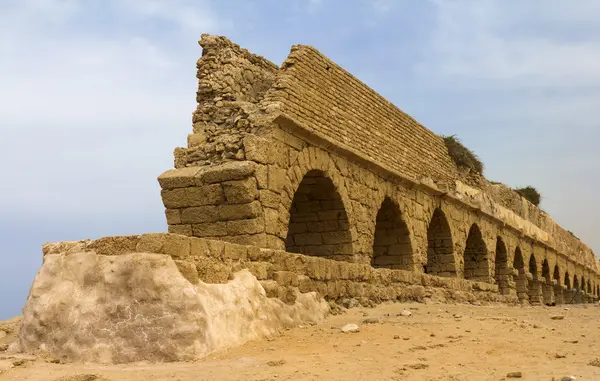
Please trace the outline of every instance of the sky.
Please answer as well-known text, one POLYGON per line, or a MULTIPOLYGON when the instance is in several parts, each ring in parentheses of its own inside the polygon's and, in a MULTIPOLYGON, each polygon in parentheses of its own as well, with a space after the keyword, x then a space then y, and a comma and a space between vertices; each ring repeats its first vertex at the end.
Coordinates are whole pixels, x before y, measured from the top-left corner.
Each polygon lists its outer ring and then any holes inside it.
POLYGON ((596 231, 600 206, 595 197, 600 185, 600 150, 596 149, 600 138, 600 0, 525 0, 13 0, 0 0, 0 315, 1 320, 20 314, 33 280, 42 263, 41 244, 48 242, 167 231, 157 176, 173 167, 173 148, 185 145, 195 104, 195 63, 202 53, 197 43, 202 33, 220 34, 280 65, 294 44, 311 44, 439 135, 455 134, 484 161, 486 178, 515 187, 533 185, 543 194, 542 208, 600 254, 600 236, 596 231))

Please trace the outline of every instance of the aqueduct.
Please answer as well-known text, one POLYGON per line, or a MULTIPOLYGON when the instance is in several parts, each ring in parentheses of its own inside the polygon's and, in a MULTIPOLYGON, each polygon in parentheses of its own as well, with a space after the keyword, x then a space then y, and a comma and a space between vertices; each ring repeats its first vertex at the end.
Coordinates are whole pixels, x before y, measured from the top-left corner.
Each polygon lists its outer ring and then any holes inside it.
POLYGON ((483 178, 455 166, 441 137, 437 136, 310 46, 294 46, 281 68, 223 38, 204 34, 200 43, 204 50, 197 64, 199 84, 197 95, 198 106, 193 115, 193 133, 188 136, 188 147, 175 149, 175 168, 159 176, 170 233, 326 259, 324 266, 334 265, 336 261, 370 266, 375 269, 432 276, 436 279, 463 279, 474 284, 486 284, 505 300, 536 304, 589 302, 599 298, 599 263, 591 250, 542 211, 503 184, 492 184, 483 178))

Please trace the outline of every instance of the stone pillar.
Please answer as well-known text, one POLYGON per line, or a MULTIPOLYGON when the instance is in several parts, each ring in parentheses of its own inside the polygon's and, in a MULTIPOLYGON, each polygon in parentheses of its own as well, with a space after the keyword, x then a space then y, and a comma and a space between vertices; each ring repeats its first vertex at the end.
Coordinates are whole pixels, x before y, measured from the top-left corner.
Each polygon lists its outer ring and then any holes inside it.
POLYGON ((529 300, 530 304, 534 305, 538 305, 542 304, 542 286, 541 288, 542 283, 538 280, 533 278, 533 274, 527 272, 528 290, 529 300))
POLYGON ((554 287, 556 283, 556 281, 554 280, 550 281, 546 279, 545 278, 543 282, 542 280, 543 303, 547 305, 555 303, 554 291, 554 287))
POLYGON ((516 293, 520 303, 522 304, 526 304, 529 302, 528 287, 528 283, 527 278, 525 273, 519 273, 516 269, 517 274, 515 278, 516 288, 516 293))
POLYGON ((558 305, 563 304, 565 303, 564 292, 566 289, 566 287, 557 283, 555 283, 553 287, 554 287, 554 293, 555 303, 558 305))

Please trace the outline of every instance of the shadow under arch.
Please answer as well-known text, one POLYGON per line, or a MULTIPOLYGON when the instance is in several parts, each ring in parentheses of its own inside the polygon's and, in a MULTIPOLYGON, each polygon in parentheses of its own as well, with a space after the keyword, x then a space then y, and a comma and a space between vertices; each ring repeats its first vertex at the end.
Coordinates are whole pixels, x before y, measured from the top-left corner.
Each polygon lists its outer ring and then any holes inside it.
POLYGON ((508 267, 508 255, 506 247, 502 237, 498 236, 496 241, 495 260, 495 269, 494 276, 495 280, 499 287, 500 294, 505 295, 509 295, 511 277, 512 271, 508 267))
POLYGON ((310 170, 304 176, 294 194, 289 211, 290 216, 287 235, 285 241, 286 251, 290 252, 323 257, 330 259, 349 261, 353 260, 353 251, 352 238, 349 227, 348 215, 343 200, 331 179, 323 170, 310 170))
POLYGON ((427 234, 428 242, 427 259, 427 263, 424 269, 425 273, 439 276, 452 277, 456 277, 456 267, 454 257, 453 241, 450 227, 445 214, 440 208, 436 208, 429 224, 427 234))
POLYGON ((513 269, 518 271, 515 280, 517 292, 518 300, 522 303, 526 302, 529 298, 527 291, 527 284, 526 271, 522 254, 520 247, 515 248, 515 253, 513 261, 513 269))
POLYGON ((542 302, 542 297, 541 293, 540 280, 538 277, 538 272, 536 259, 534 254, 532 252, 528 265, 528 271, 532 276, 532 280, 528 282, 528 290, 529 300, 531 304, 538 304, 542 302))
POLYGON ((488 282, 490 274, 489 274, 488 251, 480 229, 477 224, 472 224, 469 231, 464 252, 464 270, 463 275, 465 279, 488 282))
POLYGON ((399 206, 387 196, 382 203, 377 214, 375 228, 373 243, 373 249, 372 266, 376 268, 382 268, 401 269, 410 271, 414 271, 414 259, 409 230, 399 206))

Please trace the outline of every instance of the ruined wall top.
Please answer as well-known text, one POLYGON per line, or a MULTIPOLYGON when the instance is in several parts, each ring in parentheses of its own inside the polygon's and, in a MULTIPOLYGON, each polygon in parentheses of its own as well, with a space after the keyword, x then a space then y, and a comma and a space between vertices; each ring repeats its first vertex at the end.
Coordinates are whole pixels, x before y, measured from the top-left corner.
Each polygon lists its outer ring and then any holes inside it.
POLYGON ((448 192, 457 194, 460 181, 472 186, 483 194, 486 201, 495 203, 534 225, 549 235, 552 246, 569 253, 592 268, 600 268, 592 250, 536 207, 506 186, 489 184, 484 178, 469 181, 454 164, 441 137, 429 130, 311 46, 296 45, 280 67, 261 57, 251 53, 223 37, 204 34, 199 42, 203 49, 202 57, 197 62, 198 91, 197 96, 198 105, 193 114, 193 134, 188 136, 188 147, 175 149, 175 168, 212 165, 232 160, 247 160, 243 138, 248 135, 266 135, 279 128, 282 118, 323 139, 333 148, 339 147, 415 183, 433 183, 448 192))
POLYGON ((273 88, 265 95, 265 102, 274 102, 280 105, 280 112, 299 123, 305 128, 360 153, 368 159, 413 179, 428 177, 438 180, 446 180, 456 177, 456 171, 442 139, 422 125, 311 46, 298 45, 293 47, 291 53, 283 64, 273 88))

